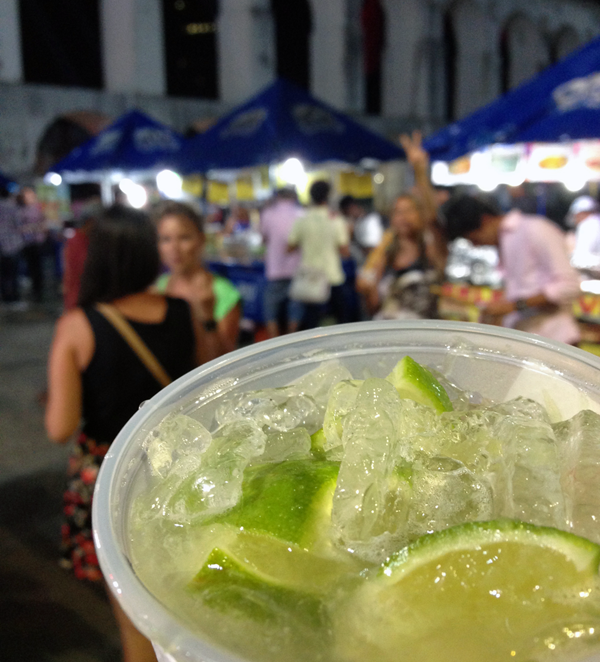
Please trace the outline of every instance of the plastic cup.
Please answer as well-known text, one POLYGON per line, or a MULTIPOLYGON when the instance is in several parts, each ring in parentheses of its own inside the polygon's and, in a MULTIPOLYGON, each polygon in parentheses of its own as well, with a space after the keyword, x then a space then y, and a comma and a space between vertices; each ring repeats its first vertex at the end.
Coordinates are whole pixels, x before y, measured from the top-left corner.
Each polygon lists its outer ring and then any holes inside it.
POLYGON ((566 419, 586 407, 600 413, 600 358, 575 348, 526 333, 478 324, 438 321, 382 322, 350 324, 316 329, 259 343, 233 352, 192 371, 164 389, 141 407, 116 438, 104 460, 95 489, 93 508, 94 536, 101 568, 109 586, 135 625, 169 658, 181 662, 230 662, 240 658, 211 644, 179 623, 173 614, 150 593, 137 577, 129 561, 128 518, 130 504, 144 484, 149 472, 142 444, 148 433, 172 410, 191 413, 209 428, 216 405, 226 394, 286 385, 325 361, 336 359, 348 367, 356 378, 364 375, 385 376, 405 353, 441 371, 462 387, 499 402, 521 395, 539 401, 555 420, 566 419))

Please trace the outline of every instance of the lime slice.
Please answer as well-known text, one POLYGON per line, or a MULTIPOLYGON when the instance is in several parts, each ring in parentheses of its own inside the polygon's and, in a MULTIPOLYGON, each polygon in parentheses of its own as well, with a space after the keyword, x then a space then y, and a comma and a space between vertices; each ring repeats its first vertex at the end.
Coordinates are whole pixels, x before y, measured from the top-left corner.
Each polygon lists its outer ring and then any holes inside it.
POLYGON ((401 398, 411 399, 421 404, 432 407, 439 413, 452 410, 453 406, 445 390, 429 370, 415 361, 410 356, 404 356, 396 365, 386 379, 396 387, 401 398))
POLYGON ((486 547, 503 547, 507 549, 514 547, 515 552, 525 554, 533 547, 536 554, 546 554, 556 562, 571 564, 576 573, 586 573, 590 575, 597 573, 600 562, 600 546, 586 539, 558 529, 533 525, 514 520, 497 520, 488 522, 472 522, 449 528, 432 535, 423 536, 397 553, 385 564, 381 574, 388 583, 396 583, 405 575, 424 567, 433 562, 438 563, 441 557, 449 555, 466 554, 475 558, 486 547))
POLYGON ((246 469, 242 489, 242 496, 238 504, 225 513, 216 517, 212 522, 226 524, 245 531, 264 533, 306 549, 328 546, 327 535, 330 521, 333 495, 339 470, 339 463, 309 459, 257 466, 246 469))
POLYGON ((258 582, 274 587, 284 588, 317 595, 325 595, 340 577, 351 570, 358 571, 352 559, 335 552, 328 556, 310 552, 294 544, 276 539, 268 535, 232 530, 233 536, 221 531, 217 545, 207 559, 194 581, 211 574, 211 567, 215 554, 225 555, 228 560, 227 567, 236 567, 236 572, 240 572, 258 582))
POLYGON ((542 527, 510 520, 464 524, 422 537, 393 556, 374 577, 365 582, 343 614, 353 616, 345 622, 341 616, 336 624, 341 658, 352 660, 375 659, 385 661, 398 660, 400 650, 404 659, 432 662, 436 660, 470 662, 522 659, 529 660, 530 651, 545 647, 544 641, 555 641, 567 626, 593 621, 600 626, 599 580, 600 546, 572 534, 548 527, 542 527))
POLYGON ((299 621, 304 625, 320 629, 325 625, 327 614, 320 599, 314 596, 267 583, 247 572, 245 567, 234 557, 229 556, 225 551, 215 547, 205 565, 190 584, 189 589, 198 593, 205 605, 228 614, 236 613, 259 623, 272 622, 270 623, 285 622, 285 616, 291 621, 299 621))

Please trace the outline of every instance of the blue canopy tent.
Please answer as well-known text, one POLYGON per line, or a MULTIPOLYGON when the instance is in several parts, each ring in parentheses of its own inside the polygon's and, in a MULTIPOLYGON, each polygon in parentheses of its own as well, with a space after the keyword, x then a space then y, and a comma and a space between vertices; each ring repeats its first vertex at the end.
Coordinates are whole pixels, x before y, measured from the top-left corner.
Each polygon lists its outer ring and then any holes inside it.
POLYGON ((313 97, 304 90, 283 79, 279 79, 254 97, 228 114, 206 132, 188 140, 177 158, 178 169, 186 174, 214 170, 228 170, 267 165, 282 161, 292 156, 313 164, 334 161, 357 164, 366 159, 384 161, 403 158, 403 151, 397 146, 313 97))
POLYGON ((450 161, 493 144, 510 144, 530 142, 556 142, 600 138, 600 37, 594 39, 555 65, 545 70, 535 77, 463 119, 448 126, 428 137, 423 143, 432 160, 450 161))
MULTIPOLYGON (((183 137, 169 127, 136 110, 132 110, 119 118, 96 136, 75 149, 68 155, 52 167, 51 171, 59 174, 69 183, 88 181, 99 181, 105 185, 110 182, 111 174, 119 171, 125 173, 154 171, 175 166, 175 157, 182 148, 184 141, 183 137)), ((110 202, 104 194, 105 202, 110 202)))

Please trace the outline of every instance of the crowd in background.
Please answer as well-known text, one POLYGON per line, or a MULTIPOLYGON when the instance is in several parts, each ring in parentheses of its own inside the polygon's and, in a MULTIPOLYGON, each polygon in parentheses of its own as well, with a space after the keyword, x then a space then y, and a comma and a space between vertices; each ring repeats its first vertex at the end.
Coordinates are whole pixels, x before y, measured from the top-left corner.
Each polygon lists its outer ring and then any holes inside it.
MULTIPOLYGON (((83 580, 102 581, 92 541, 91 506, 93 489, 100 464, 116 434, 142 402, 194 367, 231 351, 240 345, 244 303, 242 293, 225 277, 211 272, 206 263, 207 240, 253 232, 263 244, 266 284, 263 303, 266 338, 326 324, 373 320, 409 320, 438 317, 438 290, 444 278, 449 242, 462 236, 477 246, 497 246, 504 279, 503 295, 481 309, 481 321, 518 328, 576 345, 580 333, 571 306, 580 291, 580 275, 573 265, 592 271, 600 265, 600 219, 598 202, 586 195, 576 199, 568 213, 568 234, 543 216, 528 214, 517 208, 503 210, 490 199, 435 190, 429 179, 429 162, 419 134, 400 138, 414 176, 414 188, 397 196, 387 219, 350 195, 333 202, 330 183, 319 179, 310 186, 310 204, 302 206, 293 188, 280 188, 260 211, 259 224, 252 225, 249 211, 236 206, 226 218, 204 217, 193 204, 164 200, 146 212, 117 204, 106 209, 95 199, 82 207, 64 242, 60 269, 53 273, 60 278, 64 312, 57 323, 49 360, 46 427, 50 439, 62 444, 77 434, 64 501, 63 564, 83 580)), ((20 284, 23 272, 29 276, 29 301, 41 302, 46 288, 44 262, 54 257, 51 239, 33 189, 24 186, 13 198, 0 200, 0 279, 2 302, 10 307, 22 303, 20 284)), ((153 649, 113 600, 127 660, 155 660, 153 649)))
MULTIPOLYGON (((579 291, 574 267, 581 272, 596 272, 600 264, 600 220, 597 201, 591 196, 578 196, 564 221, 568 231, 563 234, 556 224, 543 223, 537 237, 529 237, 535 222, 524 223, 528 231, 511 243, 508 239, 518 212, 528 220, 535 204, 531 197, 515 195, 502 209, 491 198, 481 200, 475 219, 468 220, 467 207, 456 207, 456 200, 465 196, 434 188, 429 179, 429 161, 418 134, 400 138, 413 174, 414 187, 398 196, 385 216, 377 212, 364 201, 348 195, 333 200, 328 181, 315 181, 311 187, 309 205, 301 205, 293 187, 281 188, 258 210, 236 205, 226 212, 202 214, 196 204, 164 201, 148 210, 156 232, 161 271, 152 287, 158 292, 187 301, 199 323, 217 324, 219 353, 229 352, 249 340, 239 334, 244 327, 244 293, 207 266, 207 248, 214 247, 216 238, 232 247, 237 240, 260 247, 264 262, 265 288, 260 294, 264 331, 252 334, 249 341, 329 324, 376 319, 434 318, 438 315, 437 298, 445 273, 450 241, 465 236, 474 246, 493 245, 498 251, 506 301, 481 311, 481 321, 506 324, 539 332, 542 328, 522 320, 548 314, 552 304, 566 309, 579 291), (560 301, 528 304, 524 301, 549 289, 560 291, 560 301), (498 221, 497 231, 486 233, 491 216, 498 221), (556 242, 555 254, 540 255, 542 245, 547 250, 556 242), (540 264, 528 264, 523 246, 530 246, 529 258, 540 264), (562 282, 548 287, 545 281, 562 282), (521 285, 513 288, 515 277, 521 285)), ((92 227, 104 209, 97 198, 82 206, 61 239, 60 260, 56 259, 57 238, 49 231, 33 188, 25 185, 14 195, 0 200, 0 295, 5 308, 23 308, 41 301, 48 290, 61 290, 65 311, 76 307, 92 227)), ((577 342, 575 331, 559 338, 577 342)))

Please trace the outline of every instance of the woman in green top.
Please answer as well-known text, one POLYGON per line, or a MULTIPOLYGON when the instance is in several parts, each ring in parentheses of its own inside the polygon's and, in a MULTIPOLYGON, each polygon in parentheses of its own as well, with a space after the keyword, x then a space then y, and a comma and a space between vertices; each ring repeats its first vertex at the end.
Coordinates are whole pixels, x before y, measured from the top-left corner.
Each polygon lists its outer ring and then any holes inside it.
POLYGON ((213 274, 202 265, 202 257, 205 240, 202 217, 190 206, 179 202, 169 201, 160 205, 154 214, 158 236, 158 245, 161 261, 170 270, 156 281, 156 288, 159 292, 186 300, 202 324, 209 330, 216 325, 219 341, 219 356, 237 348, 241 312, 241 295, 229 280, 213 274))

